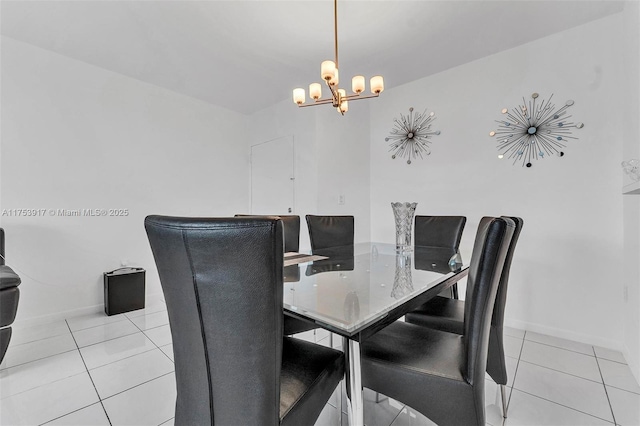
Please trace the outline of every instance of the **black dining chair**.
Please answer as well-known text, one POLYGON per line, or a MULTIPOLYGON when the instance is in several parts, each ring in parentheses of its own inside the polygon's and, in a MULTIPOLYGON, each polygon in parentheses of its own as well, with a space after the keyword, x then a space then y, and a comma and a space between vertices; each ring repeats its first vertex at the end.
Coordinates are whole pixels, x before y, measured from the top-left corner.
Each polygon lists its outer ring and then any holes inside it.
MULTIPOLYGON (((328 216, 306 215, 306 220, 309 234, 312 253, 316 254, 320 254, 327 249, 336 249, 344 248, 351 251, 351 256, 353 256, 354 237, 355 231, 354 216, 328 216)), ((333 347, 333 333, 329 333, 329 338, 330 346, 333 347)))
MULTIPOLYGON (((256 215, 236 214, 235 217, 245 218, 249 217, 260 218, 280 218, 283 224, 284 242, 284 252, 299 252, 300 218, 298 215, 256 215)), ((285 315, 284 316, 284 335, 288 336, 316 329, 318 327, 312 322, 285 315)), ((290 265, 286 271, 288 277, 295 279, 296 274, 299 278, 299 269, 297 265, 290 265)))
MULTIPOLYGON (((509 246, 505 262, 502 270, 491 320, 487 365, 486 371, 500 387, 502 397, 503 417, 507 418, 507 411, 505 387, 508 381, 504 349, 504 341, 503 332, 508 283, 511 265, 517 242, 523 226, 523 219, 518 217, 508 217, 515 223, 515 230, 509 246)), ((464 322, 465 302, 438 296, 425 304, 420 308, 406 315, 405 321, 411 323, 448 332, 460 334, 464 333, 464 322)))
POLYGON ((283 335, 283 233, 281 220, 270 218, 185 218, 150 216, 145 219, 145 226, 157 267, 167 306, 173 345, 177 391, 175 423, 181 425, 297 425, 314 423, 344 374, 344 355, 339 351, 283 335))
POLYGON ((326 216, 306 215, 306 219, 309 233, 312 252, 328 248, 343 246, 354 246, 354 216, 326 216))
POLYGON ((464 327, 464 334, 459 335, 399 321, 394 322, 361 344, 362 384, 366 387, 386 395, 412 407, 439 425, 485 425, 485 375, 491 315, 502 270, 515 226, 511 219, 485 217, 479 224, 470 264, 467 282, 464 327))
POLYGON ((5 236, 4 229, 0 227, 0 362, 2 362, 8 349, 12 334, 12 325, 16 317, 20 296, 20 291, 18 287, 21 283, 21 278, 5 263, 5 236))
POLYGON ((283 223, 284 237, 284 249, 285 253, 290 252, 299 252, 300 220, 300 216, 296 215, 256 215, 236 214, 235 217, 276 217, 281 219, 283 223))
MULTIPOLYGON (((462 216, 419 216, 415 216, 415 223, 414 232, 415 234, 414 245, 424 247, 435 247, 445 249, 449 249, 456 253, 458 249, 466 222, 466 217, 462 216)), ((459 299, 457 282, 450 288, 451 296, 455 299, 459 299)))

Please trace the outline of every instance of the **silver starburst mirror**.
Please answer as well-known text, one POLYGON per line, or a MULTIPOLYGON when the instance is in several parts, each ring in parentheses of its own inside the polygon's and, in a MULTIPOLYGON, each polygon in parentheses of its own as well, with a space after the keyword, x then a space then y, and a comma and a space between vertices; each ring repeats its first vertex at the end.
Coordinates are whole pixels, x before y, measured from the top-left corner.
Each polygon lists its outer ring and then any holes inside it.
POLYGON ((539 101, 539 93, 533 93, 528 102, 523 98, 522 104, 511 109, 505 108, 500 111, 506 116, 501 120, 495 120, 499 125, 497 129, 490 132, 489 136, 496 137, 498 141, 499 159, 506 157, 513 160, 513 164, 521 160, 522 166, 531 167, 533 161, 552 155, 563 157, 567 141, 579 139, 573 136, 572 129, 580 129, 584 127, 584 123, 574 123, 569 120, 572 116, 567 114, 570 107, 574 105, 574 100, 567 100, 562 107, 558 108, 552 102, 553 94, 546 100, 539 101))
POLYGON ((389 152, 393 152, 391 159, 402 158, 406 158, 407 164, 411 164, 413 159, 421 158, 425 155, 430 155, 431 151, 430 146, 432 137, 441 133, 439 130, 431 130, 432 124, 436 117, 434 112, 427 113, 427 110, 421 113, 414 113, 414 108, 410 107, 407 115, 400 114, 400 119, 394 119, 394 126, 389 135, 385 139, 389 144, 389 152))

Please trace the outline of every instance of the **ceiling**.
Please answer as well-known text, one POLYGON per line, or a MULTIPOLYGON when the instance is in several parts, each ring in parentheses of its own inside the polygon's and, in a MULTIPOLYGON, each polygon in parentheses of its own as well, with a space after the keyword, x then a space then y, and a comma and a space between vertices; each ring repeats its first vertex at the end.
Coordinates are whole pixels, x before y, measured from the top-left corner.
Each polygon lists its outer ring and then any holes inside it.
MULTIPOLYGON (((18 1, 2 0, 0 4, 1 34, 91 64, 245 114, 249 114, 291 97, 291 90, 319 80, 320 61, 333 58, 333 4, 332 0, 260 1, 18 1)), ((621 11, 625 3, 618 1, 451 1, 369 1, 341 0, 338 5, 340 73, 344 86, 350 86, 350 77, 356 74, 384 76, 387 89, 621 11)))

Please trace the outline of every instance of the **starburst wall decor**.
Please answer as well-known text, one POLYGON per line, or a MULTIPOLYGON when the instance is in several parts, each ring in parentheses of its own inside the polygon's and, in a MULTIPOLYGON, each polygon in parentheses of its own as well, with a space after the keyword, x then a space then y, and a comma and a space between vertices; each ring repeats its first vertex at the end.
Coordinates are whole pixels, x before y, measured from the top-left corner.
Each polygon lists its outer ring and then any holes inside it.
POLYGON ((429 146, 434 135, 441 135, 439 130, 431 130, 432 123, 435 119, 435 113, 431 111, 428 115, 426 110, 421 113, 414 114, 414 108, 410 107, 407 115, 400 114, 400 119, 394 119, 394 127, 391 131, 389 136, 384 139, 388 142, 391 140, 389 152, 393 151, 392 160, 398 157, 407 158, 407 164, 412 164, 412 159, 423 158, 423 155, 430 155, 431 151, 429 146))
POLYGON ((513 164, 522 160, 522 166, 532 167, 532 161, 540 159, 550 155, 564 156, 564 149, 568 140, 577 140, 577 137, 572 136, 572 128, 580 129, 584 127, 583 123, 575 124, 567 120, 573 116, 567 114, 567 109, 574 105, 574 100, 568 100, 559 110, 551 102, 553 94, 547 100, 537 101, 539 94, 533 93, 528 103, 523 97, 523 105, 519 105, 511 110, 504 108, 501 112, 507 116, 505 120, 495 120, 499 125, 497 130, 491 131, 489 135, 498 139, 499 158, 513 158, 513 164))

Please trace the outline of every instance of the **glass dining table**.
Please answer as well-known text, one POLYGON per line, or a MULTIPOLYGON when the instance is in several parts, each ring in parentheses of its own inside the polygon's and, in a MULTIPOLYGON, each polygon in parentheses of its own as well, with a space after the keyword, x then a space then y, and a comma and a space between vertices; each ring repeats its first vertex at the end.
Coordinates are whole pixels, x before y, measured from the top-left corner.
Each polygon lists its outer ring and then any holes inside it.
POLYGON ((424 303, 466 276, 469 268, 463 263, 458 253, 448 249, 415 246, 411 251, 397 252, 395 244, 373 243, 363 243, 352 246, 337 247, 314 251, 312 256, 293 255, 285 258, 284 279, 284 310, 286 315, 314 322, 320 327, 343 337, 343 348, 348 366, 345 378, 349 425, 364 426, 364 417, 360 357, 360 342, 424 303))

